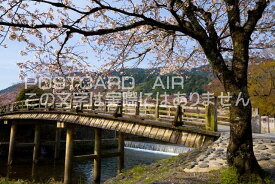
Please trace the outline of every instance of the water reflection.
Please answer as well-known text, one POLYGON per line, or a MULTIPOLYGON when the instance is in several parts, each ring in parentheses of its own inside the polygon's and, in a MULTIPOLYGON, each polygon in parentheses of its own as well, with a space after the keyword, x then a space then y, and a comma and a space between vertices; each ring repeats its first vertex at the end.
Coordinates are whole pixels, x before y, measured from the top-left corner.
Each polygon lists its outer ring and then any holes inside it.
MULTIPOLYGON (((22 164, 16 165, 11 168, 4 165, 2 161, 0 163, 0 176, 5 177, 11 179, 23 179, 30 180, 36 182, 45 182, 53 179, 56 181, 63 181, 63 175, 64 163, 45 163, 37 165, 27 164, 22 164)), ((125 149, 125 170, 129 169, 136 165, 143 164, 149 164, 157 160, 169 157, 169 155, 158 154, 154 153, 145 152, 134 150, 125 149)), ((77 183, 88 184, 92 183, 93 179, 92 171, 93 171, 93 160, 87 160, 85 161, 75 161, 73 167, 73 177, 72 179, 73 183, 77 183)), ((102 160, 102 167, 101 180, 104 181, 110 178, 115 176, 117 173, 117 158, 107 158, 102 160)))

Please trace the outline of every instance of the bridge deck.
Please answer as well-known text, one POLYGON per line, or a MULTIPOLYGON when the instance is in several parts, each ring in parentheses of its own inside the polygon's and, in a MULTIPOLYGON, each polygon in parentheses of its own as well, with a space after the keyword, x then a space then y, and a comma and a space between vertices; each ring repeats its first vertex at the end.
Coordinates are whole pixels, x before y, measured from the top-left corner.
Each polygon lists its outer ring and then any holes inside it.
POLYGON ((83 126, 87 126, 126 133, 150 138, 164 141, 177 144, 184 145, 191 147, 200 147, 218 138, 220 134, 216 132, 201 129, 199 126, 190 126, 186 125, 178 126, 177 127, 172 125, 171 122, 165 121, 150 120, 142 119, 137 116, 131 116, 115 117, 109 114, 81 113, 72 112, 50 111, 43 111, 34 110, 30 111, 11 112, 0 115, 0 120, 47 120, 68 123, 83 126))

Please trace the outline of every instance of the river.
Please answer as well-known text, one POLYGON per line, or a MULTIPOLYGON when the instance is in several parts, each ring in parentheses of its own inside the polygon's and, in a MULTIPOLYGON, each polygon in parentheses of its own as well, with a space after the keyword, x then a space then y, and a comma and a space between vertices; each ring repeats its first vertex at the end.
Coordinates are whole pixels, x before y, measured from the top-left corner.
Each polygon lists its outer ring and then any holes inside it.
MULTIPOLYGON (((31 164, 15 164, 9 172, 5 164, 3 158, 0 163, 0 177, 7 177, 7 173, 10 173, 8 177, 11 179, 19 179, 28 180, 36 182, 46 182, 52 179, 56 181, 63 181, 63 175, 64 163, 60 162, 61 163, 56 164, 49 162, 44 163, 40 164, 34 168, 32 168, 31 160, 29 163, 31 164)), ((126 170, 130 169, 135 166, 141 164, 149 164, 157 160, 163 159, 172 156, 166 153, 146 151, 126 148, 125 151, 125 168, 126 170)), ((73 183, 89 184, 93 183, 92 173, 93 167, 93 160, 87 160, 85 161, 75 161, 73 167, 73 183)), ((104 181, 112 177, 116 176, 117 164, 117 158, 107 158, 102 160, 102 173, 101 180, 104 181)))

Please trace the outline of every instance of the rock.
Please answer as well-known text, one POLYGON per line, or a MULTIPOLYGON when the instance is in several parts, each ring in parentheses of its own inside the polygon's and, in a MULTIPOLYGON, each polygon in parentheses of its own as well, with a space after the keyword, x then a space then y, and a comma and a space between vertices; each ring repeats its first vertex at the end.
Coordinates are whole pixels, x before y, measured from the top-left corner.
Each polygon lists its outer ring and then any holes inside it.
POLYGON ((275 155, 271 155, 270 158, 271 159, 275 159, 275 155))
POLYGON ((262 153, 261 155, 269 157, 272 155, 269 153, 262 153))
POLYGON ((268 139, 267 139, 263 142, 268 143, 272 143, 272 140, 268 139))
POLYGON ((215 141, 215 143, 221 143, 223 141, 221 139, 217 139, 219 140, 215 141))
POLYGON ((269 158, 268 156, 264 154, 261 154, 257 156, 256 155, 257 161, 267 160, 270 160, 270 156, 269 158))
POLYGON ((224 155, 220 157, 222 158, 220 159, 226 160, 226 156, 224 155))
POLYGON ((189 169, 192 169, 196 164, 194 162, 192 163, 185 168, 189 169))
POLYGON ((215 149, 215 148, 211 148, 207 150, 207 152, 211 153, 216 150, 215 149))
MULTIPOLYGON (((196 162, 188 162, 190 163, 186 163, 184 167, 184 168, 189 169, 191 169, 197 166, 198 163, 196 162)), ((181 163, 180 165, 182 166, 181 163)))
POLYGON ((217 156, 218 155, 212 155, 214 156, 210 157, 210 160, 214 160, 221 157, 217 156))
POLYGON ((208 168, 210 166, 208 164, 204 163, 201 164, 197 167, 204 168, 208 168))
POLYGON ((269 149, 265 146, 267 145, 260 145, 255 148, 258 150, 264 150, 269 149))
POLYGON ((197 159, 198 163, 200 161, 202 161, 208 156, 202 155, 200 155, 197 159))

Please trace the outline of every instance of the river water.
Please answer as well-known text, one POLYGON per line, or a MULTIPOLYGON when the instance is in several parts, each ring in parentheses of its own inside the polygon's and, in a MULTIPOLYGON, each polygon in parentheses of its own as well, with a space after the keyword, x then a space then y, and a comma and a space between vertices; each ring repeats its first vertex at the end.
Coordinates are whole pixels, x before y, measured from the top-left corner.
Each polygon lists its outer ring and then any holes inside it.
MULTIPOLYGON (((7 167, 1 159, 0 166, 0 176, 3 177, 7 177, 7 176, 11 179, 21 179, 28 180, 36 182, 45 182, 53 179, 56 181, 63 181, 63 175, 64 163, 60 163, 56 164, 50 162, 48 163, 43 163, 33 168, 30 160, 29 164, 19 164, 15 165, 8 171, 7 167)), ((127 170, 137 165, 142 164, 149 164, 157 160, 163 159, 171 156, 171 155, 159 152, 151 152, 133 149, 129 149, 125 148, 125 169, 127 170)), ((93 160, 86 160, 84 161, 75 161, 73 167, 73 183, 89 184, 93 183, 92 171, 93 171, 93 160)), ((112 177, 116 176, 117 168, 117 158, 106 158, 102 160, 102 167, 101 180, 104 181, 112 177)))

